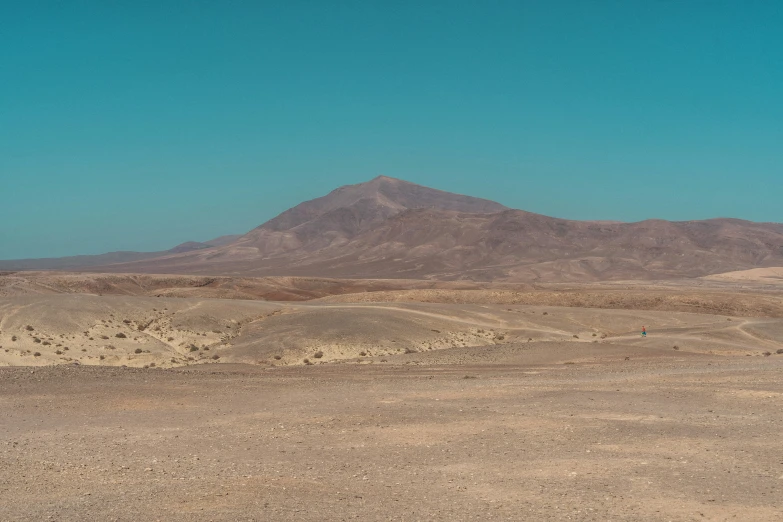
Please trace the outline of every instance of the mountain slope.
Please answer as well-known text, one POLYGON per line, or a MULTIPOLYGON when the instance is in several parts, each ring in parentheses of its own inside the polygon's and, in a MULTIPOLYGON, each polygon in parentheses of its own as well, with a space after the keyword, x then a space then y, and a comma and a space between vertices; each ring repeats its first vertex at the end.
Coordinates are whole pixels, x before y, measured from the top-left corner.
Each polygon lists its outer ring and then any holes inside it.
POLYGON ((0 260, 0 270, 59 270, 78 269, 90 267, 116 264, 156 258, 170 254, 175 254, 188 252, 201 249, 225 245, 237 240, 242 235, 225 235, 206 242, 199 242, 189 241, 176 246, 166 251, 150 252, 118 251, 95 255, 84 255, 53 258, 20 259, 14 260, 0 260))
POLYGON ((733 219, 678 222, 651 220, 635 223, 570 221, 511 209, 490 201, 449 193, 382 176, 365 183, 340 188, 323 197, 300 204, 238 238, 231 238, 211 244, 184 244, 155 257, 126 262, 109 261, 103 266, 83 265, 93 271, 259 276, 276 275, 354 278, 405 278, 489 281, 583 281, 696 277, 725 272, 783 265, 783 224, 755 223, 733 219))
POLYGON ((526 281, 584 281, 633 278, 653 279, 703 276, 709 274, 783 264, 783 224, 755 223, 732 219, 680 222, 651 220, 635 223, 569 221, 507 208, 493 202, 448 193, 381 176, 366 183, 340 188, 321 198, 302 203, 226 245, 103 268, 110 271, 252 275, 284 275, 383 278, 415 278, 526 281))

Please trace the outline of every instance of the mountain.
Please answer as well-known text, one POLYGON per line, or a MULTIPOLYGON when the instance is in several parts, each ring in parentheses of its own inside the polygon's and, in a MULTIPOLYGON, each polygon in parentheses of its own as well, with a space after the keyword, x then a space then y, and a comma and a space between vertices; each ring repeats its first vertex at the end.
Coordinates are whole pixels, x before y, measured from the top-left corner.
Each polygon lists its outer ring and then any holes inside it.
POLYGON ((571 221, 511 209, 490 201, 449 193, 382 176, 365 183, 338 188, 326 196, 297 205, 235 240, 205 248, 187 248, 182 252, 169 251, 160 256, 90 268, 99 271, 259 276, 276 275, 369 278, 405 278, 489 281, 584 281, 638 279, 690 278, 725 272, 783 265, 783 224, 757 223, 733 219, 678 222, 651 220, 636 223, 571 221))
POLYGON ((226 245, 238 239, 242 235, 225 235, 206 242, 195 242, 191 241, 183 243, 165 251, 149 252, 119 251, 96 255, 84 255, 55 258, 22 259, 14 260, 0 260, 0 270, 60 270, 79 269, 124 263, 156 258, 170 254, 183 253, 206 248, 226 245))

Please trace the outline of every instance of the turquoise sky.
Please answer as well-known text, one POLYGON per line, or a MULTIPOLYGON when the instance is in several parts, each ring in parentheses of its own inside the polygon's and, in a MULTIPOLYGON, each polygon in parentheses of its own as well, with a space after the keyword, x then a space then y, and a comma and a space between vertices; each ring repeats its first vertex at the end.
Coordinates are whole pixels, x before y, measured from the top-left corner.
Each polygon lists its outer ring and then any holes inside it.
POLYGON ((0 1, 0 258, 57 256, 120 250, 159 250, 186 241, 244 232, 305 199, 383 174, 446 190, 490 198, 516 208, 572 219, 640 220, 653 217, 680 220, 725 216, 783 222, 783 1, 525 1, 499 2, 193 1, 48 2, 0 1))

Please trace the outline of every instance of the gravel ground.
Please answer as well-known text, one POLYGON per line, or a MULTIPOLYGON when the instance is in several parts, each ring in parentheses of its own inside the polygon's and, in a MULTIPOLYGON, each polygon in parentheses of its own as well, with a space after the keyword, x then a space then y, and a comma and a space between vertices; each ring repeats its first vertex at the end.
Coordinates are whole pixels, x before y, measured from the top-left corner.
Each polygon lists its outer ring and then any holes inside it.
POLYGON ((783 453, 779 442, 783 426, 783 357, 727 357, 695 355, 682 359, 665 357, 568 364, 493 365, 330 365, 268 369, 239 365, 213 365, 169 370, 72 366, 0 368, 0 520, 123 521, 156 520, 597 520, 783 520, 783 453))

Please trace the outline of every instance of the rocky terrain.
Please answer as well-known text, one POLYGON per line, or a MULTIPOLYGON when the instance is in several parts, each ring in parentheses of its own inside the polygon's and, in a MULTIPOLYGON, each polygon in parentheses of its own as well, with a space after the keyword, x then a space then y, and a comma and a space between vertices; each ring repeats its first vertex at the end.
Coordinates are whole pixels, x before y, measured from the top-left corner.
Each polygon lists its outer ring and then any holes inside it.
POLYGON ((636 279, 654 280, 692 278, 734 271, 783 266, 783 224, 750 222, 734 219, 677 222, 650 220, 634 223, 571 221, 510 209, 490 201, 441 191, 382 176, 365 183, 342 187, 321 198, 301 203, 240 237, 214 244, 186 244, 167 252, 130 259, 108 258, 102 263, 92 257, 80 266, 77 258, 64 264, 45 260, 0 262, 0 269, 64 268, 117 273, 162 273, 237 276, 302 276, 307 277, 462 280, 492 282, 582 282, 636 279))
MULTIPOLYGON (((783 510, 779 492, 783 479, 778 440, 783 419, 783 357, 726 357, 619 344, 608 346, 570 343, 541 346, 502 365, 479 361, 456 365, 433 359, 419 365, 382 364, 269 367, 242 365, 213 365, 170 370, 94 367, 0 368, 0 489, 2 520, 229 521, 415 520, 754 521, 779 521, 783 510)), ((490 348, 486 352, 510 349, 509 345, 490 348)))

